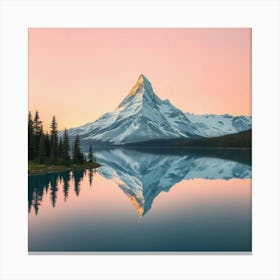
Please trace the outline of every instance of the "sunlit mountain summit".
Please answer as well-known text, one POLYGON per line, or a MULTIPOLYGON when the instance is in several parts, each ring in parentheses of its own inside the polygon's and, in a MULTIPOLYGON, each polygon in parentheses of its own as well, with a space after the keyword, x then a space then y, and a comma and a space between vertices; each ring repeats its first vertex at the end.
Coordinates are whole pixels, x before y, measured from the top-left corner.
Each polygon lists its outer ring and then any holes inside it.
POLYGON ((155 93, 149 80, 142 74, 138 78, 135 84, 126 96, 120 103, 113 112, 106 113, 94 122, 90 122, 80 127, 69 129, 69 136, 73 137, 79 133, 81 140, 91 141, 98 143, 104 143, 114 145, 123 145, 133 143, 155 140, 187 139, 218 136, 235 133, 246 130, 251 129, 251 117, 245 116, 236 117, 228 115, 197 115, 183 112, 171 104, 169 100, 163 100, 155 93))
POLYGON ((107 150, 97 151, 95 154, 97 161, 102 165, 98 169, 98 173, 106 178, 114 181, 128 197, 136 209, 139 217, 143 216, 151 209, 154 199, 162 192, 167 192, 175 185, 183 180, 190 180, 198 178, 211 180, 218 179, 228 180, 234 178, 241 178, 239 179, 251 178, 251 165, 244 163, 218 158, 204 156, 200 156, 195 154, 166 154, 154 153, 125 149, 111 149, 107 150))

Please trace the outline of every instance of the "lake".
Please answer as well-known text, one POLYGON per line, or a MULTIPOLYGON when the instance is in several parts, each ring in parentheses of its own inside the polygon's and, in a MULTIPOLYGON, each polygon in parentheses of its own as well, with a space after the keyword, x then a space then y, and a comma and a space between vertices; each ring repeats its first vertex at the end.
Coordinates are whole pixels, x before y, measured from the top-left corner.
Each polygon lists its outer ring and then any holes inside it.
POLYGON ((170 151, 153 149, 144 150, 122 149, 96 149, 94 156, 102 166, 98 169, 28 176, 28 201, 29 219, 28 244, 29 252, 195 252, 250 252, 252 248, 252 191, 251 182, 252 170, 249 152, 229 150, 216 153, 205 150, 170 151))

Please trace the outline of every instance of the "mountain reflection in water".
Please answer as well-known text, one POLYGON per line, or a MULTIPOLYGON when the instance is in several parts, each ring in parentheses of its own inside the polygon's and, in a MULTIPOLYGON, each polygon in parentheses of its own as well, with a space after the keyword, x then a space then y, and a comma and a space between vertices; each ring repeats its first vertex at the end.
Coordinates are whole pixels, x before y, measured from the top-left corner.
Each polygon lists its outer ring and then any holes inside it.
POLYGON ((146 252, 189 251, 224 251, 248 252, 252 250, 251 175, 250 153, 245 151, 218 150, 184 151, 159 150, 105 149, 98 151, 96 147, 94 155, 102 166, 95 170, 85 170, 28 176, 28 200, 29 212, 28 251, 33 252, 124 252, 139 251, 146 252))
MULTIPOLYGON (((246 179, 251 178, 251 165, 244 158, 244 152, 241 153, 240 161, 229 160, 221 157, 216 157, 204 156, 197 152, 185 153, 163 153, 154 150, 144 151, 140 151, 128 149, 113 149, 105 149, 96 151, 95 154, 96 161, 102 165, 99 169, 86 171, 84 170, 69 172, 52 173, 41 175, 29 176, 28 181, 28 199, 29 213, 32 207, 37 215, 44 195, 49 192, 51 198, 52 206, 55 207, 56 203, 58 187, 57 181, 62 182, 63 190, 64 200, 67 201, 69 189, 72 182, 75 193, 78 197, 80 190, 80 184, 84 176, 88 176, 89 183, 92 185, 94 174, 97 172, 103 177, 116 183, 129 199, 136 209, 139 217, 144 216, 151 208, 154 200, 162 191, 167 192, 176 184, 182 180, 203 179, 213 180, 218 179, 228 180, 233 178, 246 179)), ((236 151, 233 151, 236 160, 236 155, 236 151)))

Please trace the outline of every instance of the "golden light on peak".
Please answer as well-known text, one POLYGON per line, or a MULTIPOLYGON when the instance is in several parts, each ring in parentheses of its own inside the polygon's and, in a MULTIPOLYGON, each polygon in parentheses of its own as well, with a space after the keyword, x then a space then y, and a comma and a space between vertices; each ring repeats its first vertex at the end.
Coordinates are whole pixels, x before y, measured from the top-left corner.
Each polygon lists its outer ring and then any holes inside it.
POLYGON ((136 83, 130 91, 128 95, 129 96, 130 96, 134 95, 139 87, 143 86, 144 82, 144 78, 143 74, 140 74, 136 83))

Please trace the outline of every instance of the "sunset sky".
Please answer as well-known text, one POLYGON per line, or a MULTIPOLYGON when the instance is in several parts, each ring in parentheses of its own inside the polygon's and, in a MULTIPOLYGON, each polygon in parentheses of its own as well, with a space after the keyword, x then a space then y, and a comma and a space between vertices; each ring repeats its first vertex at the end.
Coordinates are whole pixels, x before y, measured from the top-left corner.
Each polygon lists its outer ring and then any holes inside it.
POLYGON ((134 85, 138 77, 142 73, 149 79, 157 95, 162 99, 169 99, 172 104, 185 112, 242 115, 251 115, 251 29, 245 28, 211 28, 199 29, 191 28, 147 29, 87 28, 83 29, 61 28, 30 28, 29 33, 29 109, 33 114, 37 108, 44 125, 45 130, 49 130, 49 126, 52 116, 56 116, 60 129, 78 126, 95 120, 106 112, 113 111, 134 85))

